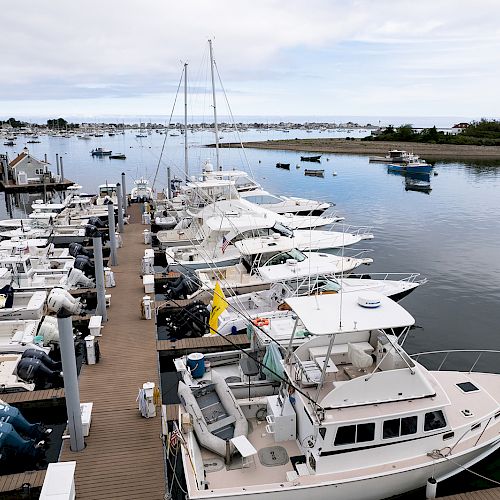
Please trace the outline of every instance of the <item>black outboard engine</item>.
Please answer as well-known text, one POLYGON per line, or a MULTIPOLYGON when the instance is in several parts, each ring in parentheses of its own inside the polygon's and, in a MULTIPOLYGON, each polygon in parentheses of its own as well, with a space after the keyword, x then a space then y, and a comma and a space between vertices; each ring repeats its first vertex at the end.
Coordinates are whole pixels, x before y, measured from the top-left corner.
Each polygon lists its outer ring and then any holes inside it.
POLYGON ((210 313, 204 303, 200 301, 195 301, 182 308, 173 311, 165 319, 165 325, 170 335, 178 339, 190 337, 201 337, 209 332, 208 324, 210 313))
POLYGON ((85 236, 89 237, 93 237, 101 235, 97 227, 93 225, 89 224, 88 224, 86 225, 85 226, 85 236))
POLYGON ((165 293, 167 299, 171 299, 175 300, 177 299, 186 298, 198 290, 200 286, 199 280, 195 276, 191 275, 182 275, 175 280, 165 285, 166 290, 165 293))
POLYGON ((84 255, 78 255, 75 259, 73 267, 80 270, 88 277, 95 278, 95 268, 94 264, 90 259, 90 258, 84 255))
POLYGON ((35 383, 36 387, 61 386, 63 382, 62 379, 62 372, 59 370, 53 370, 45 365, 41 359, 25 357, 20 360, 17 366, 17 373, 18 377, 27 382, 31 382, 35 383))
POLYGON ((93 216, 88 219, 89 224, 94 226, 98 228, 105 228, 107 227, 107 223, 106 223, 99 218, 100 217, 93 216))
POLYGON ((14 291, 13 287, 9 284, 7 285, 6 285, 0 289, 0 300, 2 300, 3 304, 1 307, 6 309, 11 308, 13 307, 14 295, 14 291))
POLYGON ((77 256, 82 255, 91 258, 93 257, 93 253, 92 251, 85 248, 80 244, 75 242, 69 244, 69 253, 71 256, 76 258, 77 256))
POLYGON ((47 367, 54 371, 62 371, 62 363, 55 361, 48 355, 43 351, 39 349, 26 349, 20 358, 27 358, 38 359, 42 361, 47 367))

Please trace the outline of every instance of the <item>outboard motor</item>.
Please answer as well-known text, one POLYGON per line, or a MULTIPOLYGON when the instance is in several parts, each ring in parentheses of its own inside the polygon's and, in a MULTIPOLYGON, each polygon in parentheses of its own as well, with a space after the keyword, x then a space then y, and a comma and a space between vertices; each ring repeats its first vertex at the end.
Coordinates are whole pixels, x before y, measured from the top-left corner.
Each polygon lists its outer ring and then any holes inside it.
POLYGON ((69 254, 73 257, 78 257, 79 255, 83 255, 90 258, 93 258, 93 253, 91 250, 84 248, 81 244, 74 242, 69 245, 69 254))
POLYGON ((72 268, 69 273, 66 284, 67 288, 71 289, 72 288, 95 288, 95 283, 93 279, 87 277, 80 269, 72 268))
POLYGON ((27 438, 38 440, 42 439, 44 436, 48 436, 52 430, 46 428, 40 423, 33 423, 28 422, 19 409, 6 403, 0 402, 0 422, 3 422, 11 424, 17 433, 27 438))
POLYGON ((45 316, 38 330, 38 335, 43 337, 43 345, 47 347, 52 346, 59 346, 59 334, 57 318, 50 316, 45 316))
POLYGON ((85 226, 85 236, 90 237, 100 236, 100 233, 97 227, 93 225, 89 224, 88 224, 86 225, 85 226))
POLYGON ((34 464, 43 457, 44 450, 44 441, 39 441, 31 439, 25 439, 19 434, 11 423, 0 421, 0 463, 2 471, 16 464, 23 464, 23 466, 30 464, 34 464))
POLYGON ((94 226, 98 228, 106 228, 107 226, 108 225, 104 222, 98 217, 94 216, 95 217, 90 217, 88 220, 89 224, 94 226))
POLYGON ((73 267, 82 271, 89 277, 95 277, 95 270, 94 263, 90 259, 90 258, 84 255, 78 255, 75 259, 73 267))
POLYGON ((204 303, 200 301, 196 301, 186 306, 171 312, 171 314, 165 318, 165 325, 167 328, 170 335, 178 339, 189 337, 201 337, 209 332, 208 323, 210 313, 204 303))
POLYGON ((182 298, 186 298, 196 292, 200 287, 200 283, 196 275, 192 272, 187 270, 183 272, 186 274, 181 274, 177 279, 165 285, 166 290, 165 293, 168 299, 172 299, 174 300, 182 298))
POLYGON ((83 306, 79 299, 74 298, 70 293, 65 290, 61 288, 53 288, 49 294, 47 301, 47 304, 50 310, 56 313, 58 313, 63 310, 70 314, 74 315, 78 315, 82 313, 83 306))
POLYGON ((34 382, 39 387, 45 387, 47 384, 60 386, 62 383, 62 373, 60 369, 53 370, 46 365, 41 359, 27 357, 23 357, 19 362, 16 369, 18 377, 25 381, 30 383, 34 382))
POLYGON ((40 360, 46 367, 53 371, 62 371, 62 366, 61 362, 57 362, 53 360, 43 350, 37 349, 28 349, 23 352, 21 359, 27 358, 36 359, 40 360))

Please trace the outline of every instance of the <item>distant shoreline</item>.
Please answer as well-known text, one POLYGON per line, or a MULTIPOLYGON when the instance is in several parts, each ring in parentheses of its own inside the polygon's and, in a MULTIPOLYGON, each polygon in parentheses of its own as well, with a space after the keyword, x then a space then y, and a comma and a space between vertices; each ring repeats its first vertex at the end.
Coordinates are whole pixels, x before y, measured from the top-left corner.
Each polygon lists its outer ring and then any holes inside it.
MULTIPOLYGON (((322 153, 377 155, 384 156, 390 149, 398 149, 412 152, 426 159, 500 159, 500 146, 481 146, 446 144, 433 144, 409 142, 391 142, 336 139, 299 139, 273 140, 242 143, 245 148, 280 150, 322 153)), ((240 143, 221 143, 219 147, 228 148, 237 148, 241 147, 240 143)), ((205 147, 215 147, 214 143, 205 147)))

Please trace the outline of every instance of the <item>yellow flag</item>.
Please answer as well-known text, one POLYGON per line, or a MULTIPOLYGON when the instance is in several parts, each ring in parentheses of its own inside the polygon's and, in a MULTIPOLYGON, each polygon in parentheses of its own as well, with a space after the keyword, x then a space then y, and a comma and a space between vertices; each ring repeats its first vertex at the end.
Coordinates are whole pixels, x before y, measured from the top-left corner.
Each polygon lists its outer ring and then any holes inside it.
POLYGON ((212 335, 216 335, 218 328, 218 319, 220 315, 228 306, 226 299, 218 281, 217 282, 214 290, 214 294, 212 304, 212 308, 209 319, 210 333, 212 335))

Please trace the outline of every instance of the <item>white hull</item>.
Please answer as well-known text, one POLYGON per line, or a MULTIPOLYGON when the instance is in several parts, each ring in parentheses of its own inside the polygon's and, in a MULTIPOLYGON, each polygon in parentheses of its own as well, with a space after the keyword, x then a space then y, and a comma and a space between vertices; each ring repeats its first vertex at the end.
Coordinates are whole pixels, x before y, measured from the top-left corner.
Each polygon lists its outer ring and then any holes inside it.
MULTIPOLYGON (((311 500, 380 500, 425 486, 427 479, 434 475, 438 480, 442 477, 450 477, 462 471, 461 467, 446 459, 441 459, 416 468, 396 471, 373 477, 358 478, 351 480, 332 482, 326 482, 313 485, 300 484, 300 476, 295 486, 290 483, 279 483, 276 488, 254 487, 241 488, 241 492, 233 493, 235 489, 195 491, 188 482, 188 499, 235 500, 239 499, 278 500, 304 499, 311 500)), ((460 456, 454 455, 452 460, 465 466, 470 465, 488 456, 500 447, 500 437, 495 440, 460 456)), ((185 470, 190 467, 189 460, 183 452, 182 457, 185 470)), ((253 470, 249 469, 247 473, 251 474, 253 470)), ((209 473, 206 480, 210 480, 209 473)))

